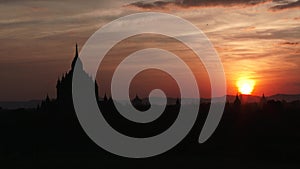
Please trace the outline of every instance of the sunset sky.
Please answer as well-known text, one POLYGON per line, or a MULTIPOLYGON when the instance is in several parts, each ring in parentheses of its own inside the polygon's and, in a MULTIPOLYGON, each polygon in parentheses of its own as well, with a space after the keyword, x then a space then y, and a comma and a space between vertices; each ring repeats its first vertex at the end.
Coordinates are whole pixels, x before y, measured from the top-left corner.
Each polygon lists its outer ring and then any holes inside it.
MULTIPOLYGON (((191 22, 204 32, 216 49, 222 61, 227 81, 227 94, 237 94, 236 80, 244 77, 255 80, 256 84, 252 94, 257 95, 271 95, 279 93, 294 94, 300 94, 300 0, 188 0, 148 1, 126 0, 92 0, 87 2, 79 0, 70 0, 62 1, 58 0, 46 1, 30 0, 26 1, 20 0, 12 0, 8 1, 0 0, 0 80, 0 101, 7 101, 41 99, 48 93, 51 97, 55 97, 55 87, 57 79, 70 69, 70 64, 74 56, 75 45, 76 41, 80 49, 91 35, 102 26, 119 17, 139 12, 148 11, 166 12, 183 18, 191 22)), ((146 46, 137 39, 128 39, 127 43, 138 49, 146 46)), ((162 40, 158 37, 147 37, 151 46, 159 45, 162 40)), ((126 54, 126 48, 121 48, 112 53, 114 57, 126 54)), ((178 49, 178 44, 164 39, 172 44, 164 47, 165 49, 172 50, 178 49)), ((204 97, 210 95, 204 92, 204 97)), ((191 56, 185 53, 186 57, 191 56)), ((201 69, 201 63, 198 68, 201 69)))

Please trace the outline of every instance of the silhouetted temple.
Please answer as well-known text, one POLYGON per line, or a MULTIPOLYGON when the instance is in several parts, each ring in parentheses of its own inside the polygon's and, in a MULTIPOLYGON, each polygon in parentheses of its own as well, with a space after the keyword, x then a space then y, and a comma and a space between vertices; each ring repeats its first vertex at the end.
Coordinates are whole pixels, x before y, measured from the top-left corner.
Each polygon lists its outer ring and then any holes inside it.
POLYGON ((238 106, 241 105, 241 101, 238 94, 237 93, 234 103, 234 105, 238 106))
POLYGON ((266 104, 267 102, 267 100, 264 94, 263 94, 260 101, 261 104, 266 104))
POLYGON ((144 104, 143 103, 143 100, 139 98, 139 97, 137 94, 136 97, 132 100, 132 104, 135 106, 144 104))
POLYGON ((40 108, 52 106, 50 107, 57 106, 67 108, 73 108, 72 91, 72 82, 73 74, 76 62, 78 62, 77 65, 82 72, 91 82, 91 83, 95 83, 95 88, 96 96, 97 100, 99 100, 98 95, 98 85, 96 81, 94 82, 92 78, 83 70, 83 66, 81 61, 79 57, 78 50, 78 45, 76 44, 75 56, 71 64, 71 69, 60 78, 57 80, 56 89, 56 99, 52 100, 50 100, 48 94, 46 98, 42 103, 40 108))
MULTIPOLYGON (((57 94, 57 101, 60 103, 67 103, 72 102, 72 82, 73 72, 75 67, 76 61, 78 65, 78 67, 79 65, 83 72, 84 71, 83 68, 81 61, 78 55, 78 47, 76 43, 76 47, 75 56, 72 62, 71 66, 71 70, 67 73, 60 79, 57 80, 57 86, 56 84, 57 94)), ((96 82, 95 84, 96 96, 98 96, 98 86, 96 82)), ((87 73, 86 75, 88 76, 87 73)), ((91 80, 92 82, 92 77, 91 80)), ((98 101, 98 98, 97 99, 98 101)))

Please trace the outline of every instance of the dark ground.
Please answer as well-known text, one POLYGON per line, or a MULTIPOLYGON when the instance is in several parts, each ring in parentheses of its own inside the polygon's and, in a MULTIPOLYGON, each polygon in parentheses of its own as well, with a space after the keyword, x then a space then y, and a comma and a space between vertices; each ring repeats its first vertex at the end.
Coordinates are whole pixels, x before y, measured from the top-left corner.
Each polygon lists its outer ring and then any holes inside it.
MULTIPOLYGON (((209 104, 201 104, 198 118, 193 128, 186 138, 173 149, 163 154, 154 157, 143 159, 130 159, 113 155, 103 150, 90 140, 81 127, 75 115, 74 111, 62 108, 42 109, 37 110, 33 109, 0 110, 0 168, 5 169, 14 168, 18 169, 25 168, 57 169, 76 168, 92 169, 109 168, 210 168, 249 168, 253 169, 258 168, 282 168, 286 169, 293 168, 300 168, 300 102, 297 101, 289 103, 283 102, 268 101, 264 106, 254 103, 238 106, 231 104, 226 104, 224 115, 217 129, 211 138, 206 142, 202 144, 197 143, 198 137, 206 117, 209 108, 209 104)), ((110 105, 100 105, 106 119, 117 130, 128 135, 139 137, 145 137, 163 132, 163 129, 167 129, 175 119, 179 105, 168 106, 165 112, 159 119, 148 125, 136 126, 137 124, 131 123, 121 118, 110 105), (107 114, 108 110, 113 113, 107 114)))

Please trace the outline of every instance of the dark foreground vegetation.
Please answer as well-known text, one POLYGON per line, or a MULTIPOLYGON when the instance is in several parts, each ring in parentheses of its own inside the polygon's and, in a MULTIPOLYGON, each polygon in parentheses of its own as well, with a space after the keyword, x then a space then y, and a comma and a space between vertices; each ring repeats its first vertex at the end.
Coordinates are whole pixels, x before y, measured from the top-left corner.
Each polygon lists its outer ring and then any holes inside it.
MULTIPOLYGON (((0 169, 19 168, 55 169, 60 168, 64 169, 69 168, 95 169, 106 168, 149 168, 153 169, 160 168, 252 168, 300 168, 300 101, 289 102, 269 101, 263 104, 259 103, 233 104, 227 103, 223 117, 213 136, 206 142, 200 145, 197 141, 209 108, 209 103, 202 103, 196 123, 186 138, 172 150, 158 156, 144 159, 130 159, 113 155, 103 150, 90 140, 81 127, 73 110, 62 106, 52 106, 46 108, 32 109, 0 110, 0 169)), ((107 102, 103 102, 99 105, 106 119, 116 130, 129 136, 144 137, 159 134, 169 127, 176 118, 180 105, 169 105, 161 117, 151 123, 142 125, 127 121, 117 113, 113 105, 107 102)))

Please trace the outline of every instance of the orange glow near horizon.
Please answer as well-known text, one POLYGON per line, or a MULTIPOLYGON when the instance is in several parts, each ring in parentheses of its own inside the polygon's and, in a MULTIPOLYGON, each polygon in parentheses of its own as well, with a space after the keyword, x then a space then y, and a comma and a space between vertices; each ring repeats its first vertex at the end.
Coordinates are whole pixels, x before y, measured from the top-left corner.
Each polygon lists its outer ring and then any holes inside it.
POLYGON ((243 94, 250 95, 252 93, 255 86, 255 81, 251 79, 244 78, 240 78, 237 82, 236 84, 240 93, 243 94))

